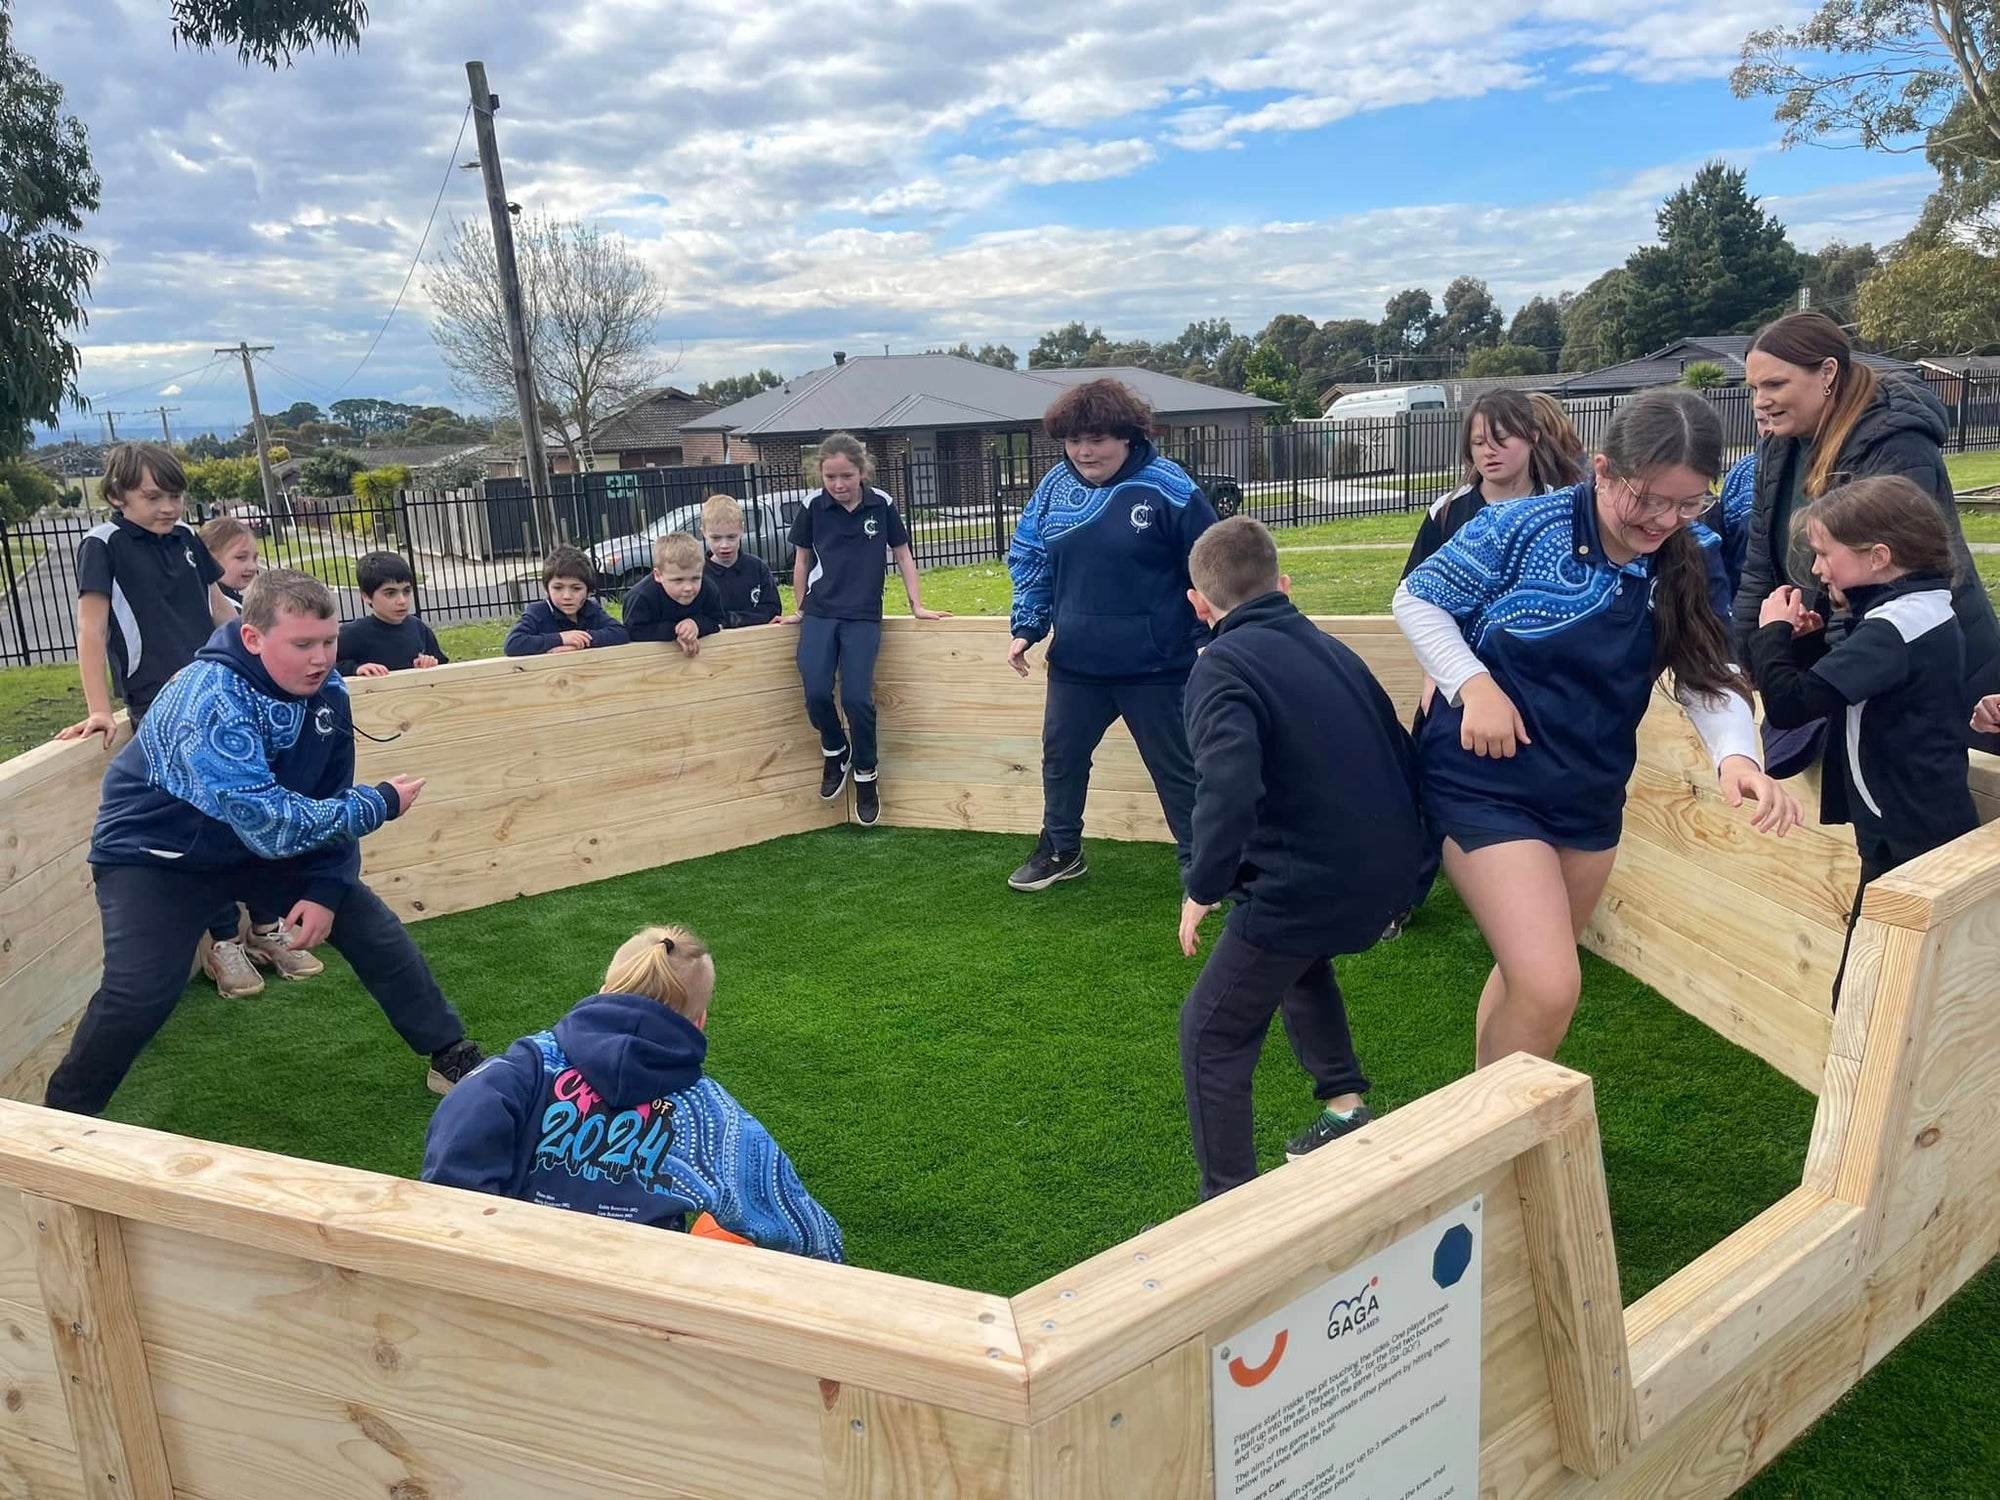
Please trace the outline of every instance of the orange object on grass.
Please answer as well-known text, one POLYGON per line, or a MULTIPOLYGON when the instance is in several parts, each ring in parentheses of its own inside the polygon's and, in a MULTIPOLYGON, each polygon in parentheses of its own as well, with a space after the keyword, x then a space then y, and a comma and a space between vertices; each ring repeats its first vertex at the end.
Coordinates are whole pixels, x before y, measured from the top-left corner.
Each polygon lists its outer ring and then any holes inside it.
POLYGON ((693 1236, 749 1246, 752 1242, 723 1228, 709 1212, 702 1212, 694 1222, 689 1231, 693 1236))

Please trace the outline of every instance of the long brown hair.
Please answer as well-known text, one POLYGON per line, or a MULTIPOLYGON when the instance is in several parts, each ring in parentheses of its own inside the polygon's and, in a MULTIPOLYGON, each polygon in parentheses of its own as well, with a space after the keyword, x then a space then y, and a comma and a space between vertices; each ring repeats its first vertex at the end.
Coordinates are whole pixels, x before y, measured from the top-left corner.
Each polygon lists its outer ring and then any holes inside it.
POLYGON ((1585 447, 1563 407, 1555 397, 1545 392, 1529 392, 1528 400, 1543 436, 1562 460, 1564 477, 1557 481, 1557 487, 1566 487, 1581 480, 1587 469, 1585 447))
MULTIPOLYGON (((1500 387, 1483 393, 1467 408, 1461 431, 1461 456, 1464 482, 1470 483, 1479 477, 1471 450, 1474 419, 1484 419, 1490 439, 1521 438, 1530 445, 1529 481, 1539 491, 1562 488, 1579 482, 1582 468, 1563 451, 1560 434, 1551 430, 1540 417, 1537 406, 1522 392, 1500 387)), ((1561 424, 1573 441, 1576 436, 1565 419, 1561 424)))
POLYGON ((1957 572, 1949 532, 1938 504, 1914 482, 1900 475, 1865 477, 1827 491, 1804 512, 1800 524, 1817 523, 1835 543, 1862 552, 1879 544, 1887 547, 1894 565, 1911 573, 1935 573, 1950 578, 1957 572))
POLYGON ((1816 499, 1828 490, 1837 471, 1841 451, 1858 418, 1876 396, 1880 384, 1873 370, 1854 359, 1851 344, 1842 328, 1822 312, 1805 311, 1788 314, 1764 326, 1755 336, 1745 353, 1763 352, 1786 363, 1815 372, 1829 359, 1837 364, 1827 407, 1822 413, 1811 440, 1812 456, 1804 488, 1806 497, 1816 499))
MULTIPOLYGON (((1655 672, 1670 672, 1677 692, 1714 699, 1734 690, 1748 699, 1752 686, 1731 663, 1730 641, 1710 595, 1707 559, 1689 526, 1677 526, 1654 555, 1655 672)), ((1720 419, 1711 403, 1690 389, 1664 388, 1645 392, 1615 412, 1601 446, 1606 463, 1617 476, 1634 481, 1659 470, 1681 465, 1713 483, 1722 471, 1723 439, 1720 419)))

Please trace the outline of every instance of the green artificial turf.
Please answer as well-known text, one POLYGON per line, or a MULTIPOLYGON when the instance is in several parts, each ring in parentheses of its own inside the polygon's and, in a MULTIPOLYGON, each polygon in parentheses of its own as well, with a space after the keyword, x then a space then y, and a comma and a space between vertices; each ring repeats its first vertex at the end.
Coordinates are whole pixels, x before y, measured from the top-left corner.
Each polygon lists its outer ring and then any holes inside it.
MULTIPOLYGON (((641 924, 680 920, 704 935, 716 953, 720 985, 710 1018, 711 1072, 767 1123, 842 1225, 857 1264, 1010 1295, 1192 1204, 1195 1188, 1177 1061, 1176 1011, 1198 967, 1177 952, 1177 874, 1166 846, 1093 842, 1090 878, 1028 898, 1001 883, 1028 843, 1010 836, 841 827, 426 922, 413 929, 441 982, 489 1049, 548 1024, 596 986, 610 952, 641 924)), ((1585 999, 1559 1060, 1594 1076, 1625 1301, 1640 1295, 1798 1185, 1815 1103, 1811 1096, 1611 965, 1585 955, 1585 999)), ((198 981, 112 1103, 113 1118, 306 1157, 413 1175, 432 1105, 422 1072, 334 953, 325 976, 227 1004, 198 981)), ((1906 1482, 1873 1493, 1956 1495, 1961 1477, 1993 1474, 1999 1378, 1991 1334, 2000 1284, 1989 1271, 1760 1482, 1759 1495, 1850 1495, 1855 1472, 1902 1474, 1906 1482)), ((1454 896, 1443 887, 1402 938, 1338 966, 1376 1109, 1393 1109, 1464 1074, 1472 1064, 1472 1005, 1489 963, 1483 940, 1454 896)), ((1309 1088, 1275 1026, 1256 1080, 1256 1131, 1267 1168, 1311 1112, 1309 1088)))

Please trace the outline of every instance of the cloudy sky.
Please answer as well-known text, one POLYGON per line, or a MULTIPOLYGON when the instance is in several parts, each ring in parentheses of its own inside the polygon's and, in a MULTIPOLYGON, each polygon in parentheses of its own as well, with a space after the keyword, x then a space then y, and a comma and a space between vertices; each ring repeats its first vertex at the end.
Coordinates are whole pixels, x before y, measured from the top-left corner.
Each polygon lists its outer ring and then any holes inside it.
POLYGON ((465 59, 483 58, 502 102, 498 125, 512 199, 618 228, 658 269, 671 293, 659 340, 683 384, 765 363, 787 374, 827 363, 828 353, 1003 340, 1024 354, 1041 329, 1080 316, 1117 337, 1162 337, 1216 315, 1251 333, 1278 312, 1374 317, 1398 287, 1483 275, 1509 310, 1527 295, 1579 287, 1651 235, 1654 207, 1706 157, 1735 161, 1805 249, 1836 239, 1888 241, 1906 230, 1928 186, 1920 159, 1777 147, 1768 102, 1732 99, 1725 78, 1745 32, 1802 8, 1753 0, 1115 0, 970 5, 963 0, 526 0, 377 0, 359 53, 309 56, 276 74, 171 46, 167 0, 29 0, 17 5, 17 43, 59 81, 90 132, 105 200, 88 233, 105 255, 86 332, 83 387, 102 408, 178 405, 177 431, 247 421, 241 378, 210 351, 240 338, 276 346, 258 372, 266 409, 350 395, 463 404, 430 343, 421 269, 378 348, 362 362, 410 267, 441 181, 448 180, 431 251, 452 218, 484 213, 470 136, 452 153, 466 111, 465 59))

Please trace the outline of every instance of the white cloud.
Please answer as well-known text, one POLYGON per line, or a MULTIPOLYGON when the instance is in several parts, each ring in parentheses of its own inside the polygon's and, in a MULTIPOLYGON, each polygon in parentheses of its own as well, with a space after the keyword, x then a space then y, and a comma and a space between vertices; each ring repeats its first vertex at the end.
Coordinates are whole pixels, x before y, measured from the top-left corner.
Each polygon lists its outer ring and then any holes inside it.
POLYGON ((1054 146, 1037 148, 1004 158, 994 163, 995 170, 1028 183, 1042 185, 1064 182, 1086 182, 1126 176, 1155 161, 1158 153, 1149 142, 1137 138, 1093 143, 1071 139, 1054 146))
POLYGON ((170 383, 159 390, 156 394, 164 398, 176 397, 182 394, 184 389, 178 382, 170 383))

